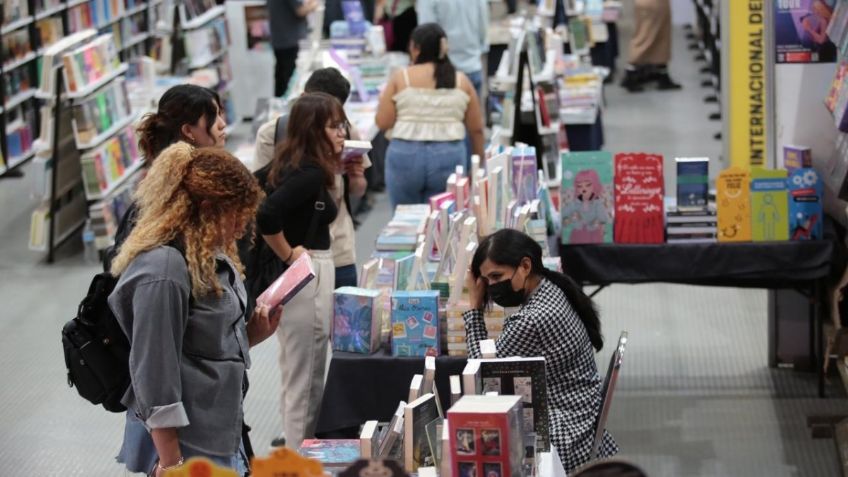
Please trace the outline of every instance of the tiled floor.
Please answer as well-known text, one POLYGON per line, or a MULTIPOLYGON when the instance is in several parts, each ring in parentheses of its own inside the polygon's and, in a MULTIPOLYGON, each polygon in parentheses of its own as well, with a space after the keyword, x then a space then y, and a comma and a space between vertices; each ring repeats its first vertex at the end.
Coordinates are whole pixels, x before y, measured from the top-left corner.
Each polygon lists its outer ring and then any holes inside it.
MULTIPOLYGON (((805 425, 806 414, 848 413, 844 395, 822 401, 815 397, 814 376, 766 367, 766 294, 762 291, 660 285, 613 286, 598 295, 605 335, 611 343, 622 329, 629 330, 630 338, 609 427, 621 446, 622 456, 638 462, 653 476, 837 476, 836 455, 832 441, 811 439, 805 425)), ((67 387, 59 337, 60 326, 71 317, 96 267, 83 263, 78 242, 67 245, 54 265, 45 265, 41 256, 25 248, 32 202, 28 198, 28 183, 25 179, 0 181, 0 397, 0 475, 116 476, 126 474, 113 460, 121 441, 123 418, 87 404, 67 387)), ((614 85, 607 90, 608 109, 605 116, 607 148, 612 151, 652 150, 670 157, 692 155, 718 157, 721 144, 711 139, 720 124, 708 122, 695 64, 683 45, 682 31, 676 31, 672 74, 685 85, 682 92, 629 95, 614 85)), ((264 453, 282 425, 277 409, 279 378, 276 357, 276 343, 273 339, 252 351, 251 390, 246 402, 247 420, 254 426, 253 439, 258 453, 264 453)), ((374 208, 357 233, 359 261, 366 260, 377 233, 390 214, 385 196, 377 196, 374 208)), ((604 370, 611 348, 597 355, 604 370)))

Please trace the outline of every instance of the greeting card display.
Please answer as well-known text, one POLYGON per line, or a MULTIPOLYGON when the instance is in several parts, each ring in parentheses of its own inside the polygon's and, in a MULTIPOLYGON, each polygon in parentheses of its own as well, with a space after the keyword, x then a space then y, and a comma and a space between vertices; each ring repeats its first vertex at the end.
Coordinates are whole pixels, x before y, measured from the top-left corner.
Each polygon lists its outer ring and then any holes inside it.
POLYGON ((611 153, 600 151, 586 152, 562 153, 562 181, 560 206, 562 225, 562 244, 611 243, 613 239, 613 217, 614 203, 613 180, 613 162, 611 153))
POLYGON ((738 167, 732 167, 721 172, 716 180, 717 214, 717 237, 719 242, 744 242, 751 241, 752 237, 750 183, 751 179, 749 170, 738 167))
POLYGON ((440 352, 439 311, 439 291, 425 290, 427 291, 396 291, 392 293, 391 308, 392 352, 393 356, 438 356, 440 352))
POLYGON ((761 168, 753 168, 751 172, 752 236, 753 241, 780 241, 789 239, 788 201, 786 180, 787 176, 786 170, 772 170, 761 168))
POLYGON ((801 168, 791 174, 788 181, 789 195, 789 230, 791 240, 799 241, 808 240, 815 240, 823 238, 823 204, 824 184, 815 170, 811 168, 801 168))
POLYGON ((614 236, 616 243, 656 244, 664 242, 664 218, 663 199, 664 195, 663 156, 651 154, 616 154, 615 159, 615 203, 614 236))
POLYGON ((352 287, 341 287, 334 291, 334 316, 332 338, 333 350, 367 354, 376 352, 379 348, 380 343, 381 317, 378 299, 381 291, 352 287))

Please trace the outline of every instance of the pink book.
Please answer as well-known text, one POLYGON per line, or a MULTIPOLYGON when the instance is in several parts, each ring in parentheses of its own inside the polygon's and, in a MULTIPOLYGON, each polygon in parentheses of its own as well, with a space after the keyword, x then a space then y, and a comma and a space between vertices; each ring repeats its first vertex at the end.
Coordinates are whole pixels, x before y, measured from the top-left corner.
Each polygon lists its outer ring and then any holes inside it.
POLYGON ((307 253, 302 253, 300 257, 291 264, 286 271, 265 290, 257 299, 257 304, 266 305, 273 308, 287 303, 316 276, 311 259, 307 253))

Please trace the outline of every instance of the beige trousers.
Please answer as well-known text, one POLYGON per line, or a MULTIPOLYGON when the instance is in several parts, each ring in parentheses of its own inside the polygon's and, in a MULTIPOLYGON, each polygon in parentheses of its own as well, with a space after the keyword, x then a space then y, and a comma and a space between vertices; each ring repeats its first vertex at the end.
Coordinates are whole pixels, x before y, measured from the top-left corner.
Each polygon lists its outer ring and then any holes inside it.
POLYGON ((284 306, 283 315, 276 333, 280 346, 279 363, 282 377, 281 410, 287 447, 297 449, 305 438, 314 437, 323 392, 332 310, 335 270, 331 251, 310 251, 316 277, 289 302, 284 306))
POLYGON ((636 66, 647 65, 664 65, 669 62, 671 54, 671 11, 670 0, 635 0, 635 31, 630 43, 629 63, 636 66))

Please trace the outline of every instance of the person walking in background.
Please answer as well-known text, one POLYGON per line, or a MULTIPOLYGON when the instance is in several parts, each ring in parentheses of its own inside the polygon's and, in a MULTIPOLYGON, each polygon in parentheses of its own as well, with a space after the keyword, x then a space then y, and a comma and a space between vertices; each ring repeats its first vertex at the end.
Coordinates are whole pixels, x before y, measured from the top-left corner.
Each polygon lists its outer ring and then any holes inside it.
POLYGON ((482 57, 489 51, 488 36, 489 15, 487 0, 466 0, 458 2, 453 0, 418 0, 417 7, 418 20, 421 24, 436 23, 444 29, 450 44, 450 49, 449 53, 451 61, 457 70, 463 72, 473 84, 478 96, 482 101, 482 87, 484 79, 482 57))
POLYGON ((431 196, 445 191, 447 178, 458 166, 466 164, 467 152, 465 143, 466 129, 471 138, 473 154, 484 156, 483 120, 479 100, 472 84, 466 75, 456 71, 448 55, 448 40, 443 29, 438 24, 428 23, 417 27, 413 33, 410 48, 412 66, 397 72, 391 77, 380 98, 375 122, 382 131, 392 130, 390 143, 386 155, 386 181, 392 205, 425 203, 431 196))
POLYGON ((394 51, 406 52, 410 41, 412 32, 419 23, 415 6, 415 0, 376 0, 375 4, 374 23, 383 25, 386 30, 387 50, 394 51))
POLYGON ((621 85, 630 92, 638 92, 643 90, 644 85, 654 82, 659 90, 680 90, 682 86, 671 79, 668 70, 668 65, 671 55, 672 28, 671 21, 671 9, 670 0, 635 0, 635 31, 630 43, 629 62, 621 85))
MULTIPOLYGON (((335 186, 332 191, 339 212, 330 227, 332 238, 332 248, 335 268, 335 287, 348 286, 356 286, 357 280, 355 249, 354 226, 350 204, 350 198, 362 198, 368 185, 363 171, 371 166, 370 158, 366 155, 345 161, 343 171, 335 173, 335 186)), ((279 118, 267 122, 260 127, 257 133, 255 159, 253 165, 254 171, 259 170, 273 160, 276 144, 284 142, 288 115, 279 118), (279 130, 282 137, 276 137, 279 130)), ((350 84, 337 69, 329 67, 314 71, 304 86, 305 94, 319 92, 332 95, 344 105, 350 94, 350 84)), ((351 139, 359 139, 359 133, 352 127, 346 136, 351 139)))
POLYGON ((271 40, 275 55, 275 82, 274 93, 277 97, 282 96, 286 93, 290 80, 294 73, 299 49, 299 41, 306 37, 308 26, 306 18, 308 14, 317 9, 319 5, 319 0, 269 0, 267 3, 269 12, 271 32, 271 40))
POLYGON ((291 109, 285 139, 270 164, 256 174, 268 194, 257 215, 256 222, 263 239, 281 261, 289 266, 306 252, 312 260, 315 277, 286 306, 286 318, 276 331, 280 346, 279 363, 282 384, 281 403, 286 444, 292 448, 298 448, 304 439, 314 436, 323 392, 325 367, 333 309, 334 267, 331 246, 330 224, 335 220, 338 211, 332 190, 335 186, 335 174, 341 167, 341 156, 348 127, 348 122, 341 104, 335 97, 323 93, 311 93, 298 97, 291 109))

